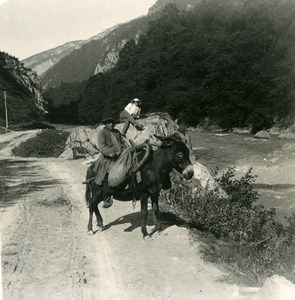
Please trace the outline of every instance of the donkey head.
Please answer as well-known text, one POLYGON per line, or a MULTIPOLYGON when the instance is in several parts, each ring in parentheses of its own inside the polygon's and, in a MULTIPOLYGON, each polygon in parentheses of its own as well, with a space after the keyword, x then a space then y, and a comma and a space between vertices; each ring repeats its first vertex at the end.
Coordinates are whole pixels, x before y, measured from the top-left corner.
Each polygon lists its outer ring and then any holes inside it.
POLYGON ((179 136, 163 137, 153 135, 162 142, 160 149, 165 150, 165 159, 168 164, 173 168, 182 174, 185 179, 191 179, 194 173, 192 164, 189 157, 189 150, 188 148, 179 136))

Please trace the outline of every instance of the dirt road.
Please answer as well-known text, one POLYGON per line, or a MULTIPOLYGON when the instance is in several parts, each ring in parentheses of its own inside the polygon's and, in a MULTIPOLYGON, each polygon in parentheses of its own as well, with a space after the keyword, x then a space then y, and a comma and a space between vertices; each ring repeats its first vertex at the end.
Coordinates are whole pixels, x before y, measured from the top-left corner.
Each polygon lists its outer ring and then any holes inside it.
MULTIPOLYGON (((140 219, 139 202, 134 210, 130 202, 125 203, 116 201, 110 209, 101 209, 106 229, 91 236, 87 235, 86 228, 88 217, 84 196, 84 187, 81 183, 84 177, 86 169, 81 160, 67 161, 56 159, 35 159, 31 163, 35 172, 31 177, 31 187, 37 179, 44 181, 44 187, 34 189, 9 212, 5 213, 5 222, 2 222, 2 254, 3 294, 5 300, 15 299, 126 299, 243 299, 237 292, 239 288, 219 281, 224 276, 218 268, 203 261, 198 252, 199 245, 190 241, 188 229, 171 224, 165 224, 167 228, 160 234, 156 234, 148 241, 142 239, 139 225, 140 219)), ((152 230, 152 218, 149 218, 148 229, 152 230)))
MULTIPOLYGON (((88 214, 84 198, 84 187, 82 183, 87 169, 82 160, 69 161, 58 159, 31 159, 20 159, 27 162, 27 171, 22 174, 19 179, 25 182, 26 194, 20 194, 17 204, 9 208, 0 208, 0 239, 1 253, 0 300, 84 300, 130 300, 168 299, 177 300, 289 300, 294 299, 295 285, 280 276, 274 276, 266 280, 263 288, 251 288, 228 284, 222 280, 225 274, 217 267, 204 261, 199 253, 200 243, 190 239, 190 231, 184 227, 179 227, 168 222, 164 223, 165 230, 159 234, 154 234, 151 240, 143 240, 140 229, 140 204, 133 209, 131 203, 115 201, 113 206, 107 210, 100 207, 106 228, 93 235, 87 235, 88 214)), ((2 147, 0 151, 0 160, 11 158, 11 149, 37 132, 29 131, 24 133, 12 132, 0 136, 2 147)), ((151 213, 148 222, 148 230, 154 228, 151 213)))

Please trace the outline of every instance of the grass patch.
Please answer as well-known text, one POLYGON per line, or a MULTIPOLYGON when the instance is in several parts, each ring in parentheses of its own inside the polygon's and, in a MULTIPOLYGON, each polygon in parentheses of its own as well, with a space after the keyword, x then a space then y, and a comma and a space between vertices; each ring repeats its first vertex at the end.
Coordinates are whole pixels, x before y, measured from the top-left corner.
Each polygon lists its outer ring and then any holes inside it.
POLYGON ((57 157, 64 151, 65 143, 69 134, 68 132, 60 131, 52 129, 48 129, 41 132, 33 138, 27 140, 22 143, 17 147, 12 150, 13 155, 23 157, 57 157))
POLYGON ((256 176, 252 175, 250 169, 247 174, 239 179, 235 179, 235 170, 231 168, 226 172, 220 176, 215 171, 213 175, 222 188, 227 192, 229 198, 220 198, 218 194, 212 191, 195 191, 191 182, 185 181, 177 173, 173 174, 173 187, 168 191, 161 192, 161 199, 165 204, 166 209, 183 219, 193 227, 199 229, 201 239, 205 242, 202 251, 205 259, 223 266, 227 270, 234 276, 235 280, 248 285, 261 285, 267 277, 276 274, 282 275, 295 283, 295 214, 287 219, 287 225, 283 225, 276 220, 276 209, 266 209, 261 205, 255 204, 260 195, 252 188, 256 176))

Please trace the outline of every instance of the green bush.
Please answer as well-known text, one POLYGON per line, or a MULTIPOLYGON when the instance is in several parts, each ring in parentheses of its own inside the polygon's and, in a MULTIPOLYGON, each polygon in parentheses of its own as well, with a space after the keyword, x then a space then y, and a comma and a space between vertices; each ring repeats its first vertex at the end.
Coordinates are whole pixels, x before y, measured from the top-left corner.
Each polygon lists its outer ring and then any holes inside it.
POLYGON ((230 168, 219 177, 216 171, 212 174, 227 194, 229 198, 223 198, 213 191, 196 191, 192 183, 184 180, 176 172, 172 177, 174 184, 170 190, 161 193, 161 199, 164 203, 164 207, 178 216, 194 227, 202 231, 202 235, 208 238, 210 234, 214 236, 214 242, 205 243, 203 253, 208 260, 224 265, 228 269, 235 272, 242 280, 248 284, 262 283, 266 277, 275 274, 281 274, 295 282, 295 274, 294 270, 295 262, 294 252, 295 248, 295 215, 288 218, 285 226, 277 221, 275 209, 266 209, 261 205, 255 204, 259 197, 258 193, 253 188, 253 183, 255 178, 250 169, 247 174, 239 179, 235 179, 235 172, 234 168, 230 168))
POLYGON ((23 142, 17 147, 12 150, 13 155, 24 157, 57 157, 63 152, 66 140, 69 135, 69 132, 60 131, 52 129, 48 129, 41 132, 36 136, 23 142))

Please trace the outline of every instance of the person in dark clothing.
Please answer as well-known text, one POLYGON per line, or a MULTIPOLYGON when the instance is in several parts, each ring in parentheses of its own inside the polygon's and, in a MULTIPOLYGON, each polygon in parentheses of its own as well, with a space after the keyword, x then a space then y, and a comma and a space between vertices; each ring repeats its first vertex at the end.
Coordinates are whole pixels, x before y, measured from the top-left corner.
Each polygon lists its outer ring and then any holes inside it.
MULTIPOLYGON (((98 133, 98 149, 101 154, 95 162, 95 168, 96 172, 95 183, 101 186, 105 177, 109 170, 111 165, 120 155, 124 149, 124 145, 123 141, 122 136, 119 130, 115 129, 115 125, 119 122, 112 118, 108 118, 100 122, 105 125, 98 133)), ((111 198, 106 199, 104 203, 103 207, 107 208, 112 205, 112 196, 111 198)))

